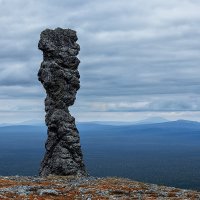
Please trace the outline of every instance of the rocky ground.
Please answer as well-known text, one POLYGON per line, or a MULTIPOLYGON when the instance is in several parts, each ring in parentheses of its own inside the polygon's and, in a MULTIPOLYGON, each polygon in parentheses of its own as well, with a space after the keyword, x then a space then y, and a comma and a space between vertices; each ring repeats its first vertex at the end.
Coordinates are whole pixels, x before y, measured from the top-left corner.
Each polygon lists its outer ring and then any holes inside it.
POLYGON ((72 177, 54 176, 50 176, 46 178, 36 177, 30 177, 12 176, 7 177, 3 176, 5 177, 0 177, 0 200, 8 199, 25 200, 72 200, 70 199, 85 200, 125 200, 131 199, 140 200, 163 200, 167 199, 174 200, 196 200, 200 199, 200 192, 175 188, 173 187, 159 186, 154 184, 150 184, 138 182, 127 179, 111 177, 109 178, 97 178, 93 177, 79 178, 72 177))

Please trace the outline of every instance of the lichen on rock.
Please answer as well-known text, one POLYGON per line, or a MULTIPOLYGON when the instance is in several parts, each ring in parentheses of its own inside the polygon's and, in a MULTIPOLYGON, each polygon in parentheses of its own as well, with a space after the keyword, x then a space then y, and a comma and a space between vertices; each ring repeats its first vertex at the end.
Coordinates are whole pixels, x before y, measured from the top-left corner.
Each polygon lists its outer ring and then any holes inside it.
POLYGON ((123 178, 109 177, 106 178, 88 177, 59 176, 37 177, 26 177, 22 176, 12 177, 13 176, 5 177, 0 177, 0 199, 5 200, 11 199, 20 200, 74 200, 78 199, 91 200, 133 200, 135 199, 148 200, 200 200, 200 191, 195 191, 165 186, 146 183, 139 182, 123 178))
POLYGON ((74 117, 70 115, 68 107, 74 104, 76 97, 77 90, 80 88, 78 66, 80 62, 77 56, 81 47, 76 42, 78 38, 75 31, 68 29, 57 28, 54 30, 46 29, 41 33, 38 48, 43 51, 43 61, 41 64, 38 74, 38 79, 42 84, 46 91, 45 108, 46 114, 45 121, 48 128, 48 137, 45 145, 46 151, 44 158, 41 164, 40 173, 41 176, 46 176, 51 174, 58 175, 87 175, 83 161, 83 158, 80 143, 79 133, 76 127, 74 117))

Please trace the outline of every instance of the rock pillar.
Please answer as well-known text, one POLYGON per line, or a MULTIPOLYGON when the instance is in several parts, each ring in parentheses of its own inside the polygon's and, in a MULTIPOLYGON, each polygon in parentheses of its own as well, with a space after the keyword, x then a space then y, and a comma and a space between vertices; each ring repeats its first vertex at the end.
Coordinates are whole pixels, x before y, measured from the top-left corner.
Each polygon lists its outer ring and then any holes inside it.
POLYGON ((79 133, 76 127, 74 118, 70 114, 68 107, 74 104, 76 97, 76 93, 80 86, 79 77, 78 66, 80 62, 76 56, 78 55, 80 48, 76 42, 78 38, 74 30, 57 28, 54 30, 46 29, 41 33, 38 47, 43 53, 43 61, 38 73, 38 78, 46 91, 45 108, 46 114, 45 121, 48 128, 48 137, 45 146, 46 152, 43 160, 41 164, 40 173, 41 176, 46 176, 51 174, 56 175, 87 175, 83 161, 83 158, 80 143, 79 133))

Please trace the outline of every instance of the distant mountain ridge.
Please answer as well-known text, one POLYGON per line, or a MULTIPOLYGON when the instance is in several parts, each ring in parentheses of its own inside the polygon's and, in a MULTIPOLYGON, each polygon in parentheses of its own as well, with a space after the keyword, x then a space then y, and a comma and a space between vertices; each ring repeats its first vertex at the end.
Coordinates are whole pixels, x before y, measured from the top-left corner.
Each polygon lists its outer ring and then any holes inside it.
MULTIPOLYGON (((178 129, 178 132, 182 131, 182 133, 184 133, 188 131, 195 131, 200 134, 200 122, 185 120, 178 120, 174 121, 170 121, 157 123, 143 124, 136 124, 116 125, 104 124, 100 124, 93 122, 81 122, 77 123, 77 127, 80 132, 80 133, 86 131, 86 130, 90 132, 91 131, 98 134, 104 135, 104 130, 109 131, 107 130, 111 130, 112 134, 124 133, 125 132, 129 134, 134 133, 138 131, 145 134, 149 132, 154 131, 154 133, 161 132, 159 131, 166 133, 176 132, 178 129)), ((42 131, 42 132, 46 133, 47 128, 44 124, 30 125, 17 124, 15 125, 8 125, 0 127, 0 134, 3 133, 18 133, 25 134, 31 131, 37 133, 42 131)))
POLYGON ((28 120, 26 121, 14 123, 0 123, 0 127, 11 126, 26 125, 36 126, 40 126, 45 125, 45 122, 43 122, 39 120, 28 120))
POLYGON ((77 125, 88 125, 111 126, 134 126, 132 127, 137 126, 137 127, 139 126, 143 127, 144 126, 163 126, 167 125, 172 126, 174 125, 179 126, 183 125, 186 126, 199 126, 200 124, 200 122, 196 121, 193 121, 181 119, 172 121, 162 118, 159 119, 161 120, 157 120, 151 119, 153 120, 147 119, 135 122, 127 122, 109 121, 100 121, 82 122, 77 122, 77 125))
MULTIPOLYGON (((93 125, 118 126, 132 126, 157 124, 170 125, 182 125, 195 125, 200 124, 200 122, 196 121, 186 120, 182 119, 171 121, 167 119, 160 117, 150 117, 152 118, 147 118, 143 120, 131 122, 132 121, 127 122, 119 121, 98 121, 80 122, 76 122, 78 126, 79 125, 93 125)), ((1 127, 14 126, 47 126, 44 124, 46 123, 39 120, 30 120, 18 123, 11 124, 13 123, 4 123, 0 124, 0 129, 1 127)))
POLYGON ((92 123, 106 125, 115 125, 113 126, 117 125, 115 126, 128 125, 143 124, 150 124, 159 123, 166 122, 170 121, 166 119, 161 117, 150 117, 142 120, 136 121, 99 121, 83 122, 79 122, 82 123, 92 123))

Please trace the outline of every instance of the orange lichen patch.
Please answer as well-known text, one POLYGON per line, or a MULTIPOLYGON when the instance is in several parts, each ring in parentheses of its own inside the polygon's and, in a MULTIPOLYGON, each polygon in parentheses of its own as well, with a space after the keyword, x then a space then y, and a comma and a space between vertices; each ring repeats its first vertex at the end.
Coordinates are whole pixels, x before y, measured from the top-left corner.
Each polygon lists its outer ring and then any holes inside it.
POLYGON ((181 189, 175 188, 170 191, 172 192, 176 192, 176 193, 181 191, 181 189))
MULTIPOLYGON (((17 194, 10 193, 6 193, 4 196, 4 199, 11 199, 9 200, 13 199, 18 200, 24 199, 24 196, 21 196, 17 194)), ((3 199, 3 198, 2 197, 2 199, 3 199)))
MULTIPOLYGON (((10 199, 21 200, 58 200, 75 199, 77 195, 73 195, 63 194, 55 196, 56 195, 43 195, 41 196, 37 194, 23 195, 19 195, 11 193, 8 193, 4 195, 5 199, 8 199, 12 200, 10 199)), ((2 199, 1 196, 0 199, 2 199)))
POLYGON ((53 181, 58 180, 62 181, 60 180, 64 181, 62 180, 66 181, 67 179, 67 181, 77 179, 78 177, 71 175, 67 176, 63 176, 55 175, 57 176, 53 175, 50 175, 46 177, 46 180, 52 180, 53 181))
POLYGON ((193 193, 195 192, 191 192, 187 194, 188 199, 195 200, 198 198, 197 194, 193 193))
POLYGON ((0 179, 0 188, 3 188, 11 186, 48 186, 52 184, 52 182, 49 182, 45 181, 34 183, 36 182, 24 181, 19 181, 21 182, 17 181, 4 179, 0 179))
POLYGON ((157 198, 158 196, 158 194, 154 192, 150 193, 148 193, 149 197, 152 198, 157 198))
POLYGON ((176 193, 174 192, 169 191, 171 192, 168 193, 168 197, 176 197, 176 193))
POLYGON ((9 180, 5 179, 0 179, 0 188, 3 188, 11 186, 16 184, 16 181, 9 180))
POLYGON ((96 187, 96 183, 98 186, 97 188, 100 190, 112 190, 117 192, 118 190, 118 193, 130 193, 131 191, 140 190, 145 190, 147 188, 146 185, 138 184, 136 181, 135 184, 131 183, 130 180, 124 179, 120 179, 120 181, 116 178, 105 178, 107 179, 97 180, 93 187, 96 187))
POLYGON ((31 200, 71 200, 77 198, 74 196, 69 196, 65 194, 63 195, 56 196, 46 195, 41 196, 35 195, 30 195, 27 197, 26 198, 26 199, 31 200))
POLYGON ((21 182, 16 184, 16 185, 29 186, 45 186, 54 185, 50 182, 45 182, 47 181, 43 182, 34 183, 30 182, 21 182))

